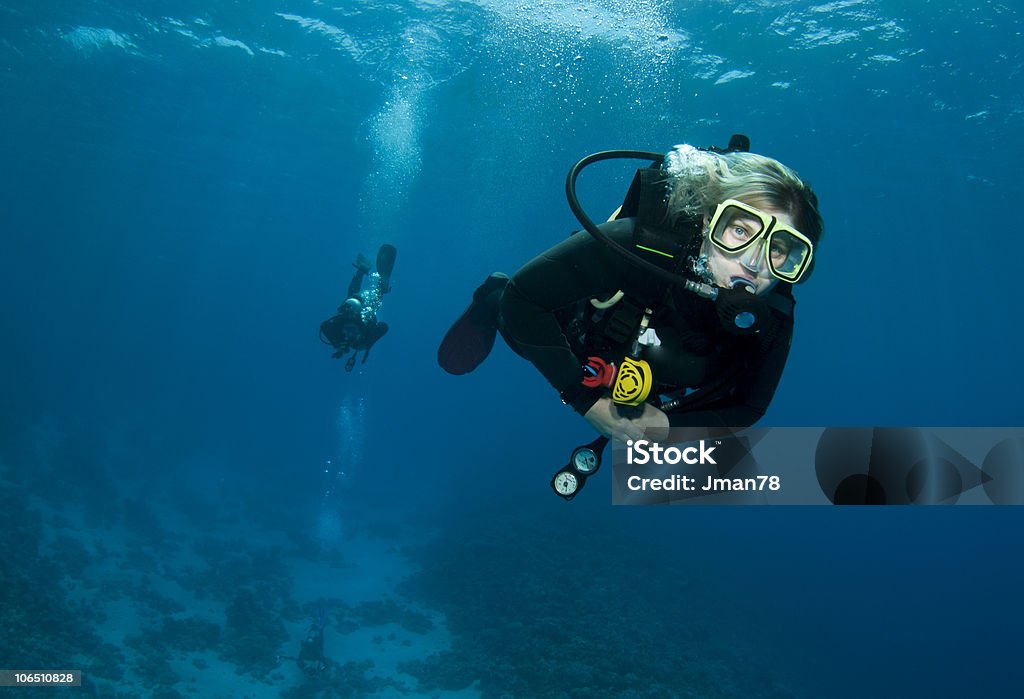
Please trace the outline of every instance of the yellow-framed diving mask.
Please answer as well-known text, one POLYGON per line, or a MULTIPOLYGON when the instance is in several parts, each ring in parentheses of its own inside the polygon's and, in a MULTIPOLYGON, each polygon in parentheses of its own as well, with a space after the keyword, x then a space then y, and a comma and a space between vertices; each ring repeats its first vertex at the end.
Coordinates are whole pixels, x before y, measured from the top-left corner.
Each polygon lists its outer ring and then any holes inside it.
POLYGON ((741 253, 758 244, 762 246, 767 266, 772 275, 781 280, 791 283, 798 283, 810 267, 813 256, 814 244, 807 236, 781 222, 777 218, 754 207, 734 199, 727 199, 719 204, 709 223, 709 238, 714 245, 726 253, 735 254, 741 253))

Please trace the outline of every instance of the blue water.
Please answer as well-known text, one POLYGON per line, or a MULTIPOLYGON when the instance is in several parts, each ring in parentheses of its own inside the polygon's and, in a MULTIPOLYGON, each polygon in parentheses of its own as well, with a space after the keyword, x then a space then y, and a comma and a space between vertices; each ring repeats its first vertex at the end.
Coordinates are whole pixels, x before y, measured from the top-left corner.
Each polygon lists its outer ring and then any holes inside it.
MULTIPOLYGON (((501 345, 479 372, 455 379, 436 368, 436 344, 486 273, 513 270, 575 228, 562 194, 565 171, 581 155, 613 147, 667 151, 674 143, 723 144, 734 131, 750 135, 753 149, 796 167, 816 188, 827 227, 814 278, 798 289, 797 329, 789 365, 764 425, 1022 425, 1018 248, 1024 117, 1022 14, 1013 3, 756 0, 724 2, 513 0, 354 2, 0 2, 0 306, 5 327, 0 359, 0 497, 3 501, 0 669, 81 668, 94 696, 226 696, 802 697, 1017 696, 1022 689, 1020 509, 612 509, 601 481, 568 506, 549 493, 547 480, 571 448, 592 436, 532 368, 501 345), (380 314, 392 329, 352 375, 317 340, 316 329, 342 299, 357 251, 370 255, 385 241, 399 248, 393 287, 380 314), (317 605, 329 613, 326 653, 342 667, 330 683, 305 679, 290 661, 317 605)), ((584 205, 597 212, 615 209, 630 179, 629 165, 604 164, 580 178, 584 205)))

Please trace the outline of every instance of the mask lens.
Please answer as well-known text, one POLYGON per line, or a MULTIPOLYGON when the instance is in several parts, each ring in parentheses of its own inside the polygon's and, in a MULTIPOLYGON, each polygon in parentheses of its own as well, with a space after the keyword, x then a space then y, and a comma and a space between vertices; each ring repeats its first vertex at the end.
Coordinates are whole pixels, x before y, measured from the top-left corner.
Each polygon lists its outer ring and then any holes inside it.
POLYGON ((811 248, 804 240, 784 230, 774 230, 768 242, 768 258, 772 272, 783 280, 792 281, 799 279, 807 265, 811 254, 811 248))
POLYGON ((764 232, 765 222, 759 217, 734 205, 727 205, 721 211, 711 232, 711 240, 721 248, 729 252, 736 252, 744 249, 753 243, 764 232))

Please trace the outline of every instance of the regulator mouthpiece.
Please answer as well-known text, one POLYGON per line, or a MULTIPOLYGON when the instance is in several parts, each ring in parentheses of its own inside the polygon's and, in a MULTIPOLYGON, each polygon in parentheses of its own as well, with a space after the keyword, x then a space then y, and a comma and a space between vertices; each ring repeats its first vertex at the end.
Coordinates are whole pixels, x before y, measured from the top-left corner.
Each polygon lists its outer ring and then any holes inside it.
POLYGON ((689 291, 714 302, 717 311, 724 328, 731 333, 740 335, 756 333, 767 320, 770 310, 766 302, 751 291, 745 284, 739 283, 732 289, 723 289, 704 283, 688 280, 684 287, 689 291))

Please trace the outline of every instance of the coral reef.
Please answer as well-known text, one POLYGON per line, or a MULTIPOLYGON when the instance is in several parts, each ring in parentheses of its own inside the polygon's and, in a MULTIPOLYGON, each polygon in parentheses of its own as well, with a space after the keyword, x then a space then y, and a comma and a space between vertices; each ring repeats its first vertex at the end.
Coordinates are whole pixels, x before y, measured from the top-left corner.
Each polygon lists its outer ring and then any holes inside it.
POLYGON ((240 670, 259 678, 266 677, 277 665, 278 648, 289 638, 276 610, 280 598, 268 598, 249 588, 243 588, 237 591, 225 611, 226 622, 221 656, 238 666, 240 670))
POLYGON ((483 698, 519 697, 573 699, 684 697, 722 697, 775 698, 787 696, 751 658, 738 658, 716 638, 714 616, 702 608, 699 588, 693 586, 685 559, 665 557, 656 546, 641 544, 616 531, 590 532, 591 539, 572 546, 550 546, 551 531, 519 521, 504 521, 490 512, 450 523, 453 529, 419 554, 420 570, 400 588, 407 596, 446 613, 453 638, 451 649, 401 665, 401 670, 418 678, 420 691, 460 690, 476 682, 483 698))
POLYGON ((424 634, 434 630, 434 623, 427 615, 415 610, 391 597, 387 597, 380 600, 367 601, 345 611, 339 623, 339 628, 351 630, 359 627, 380 626, 393 623, 412 633, 424 634))
POLYGON ((120 652, 97 635, 91 623, 97 619, 97 612, 89 602, 71 598, 61 584, 67 577, 89 565, 80 542, 71 543, 63 536, 57 538, 48 555, 41 554, 44 536, 43 519, 38 512, 28 507, 20 491, 12 487, 0 485, 0 530, 5 533, 0 539, 0 588, 5 602, 0 606, 0 655, 6 668, 25 668, 67 667, 70 662, 97 677, 117 678, 123 658, 120 652))

